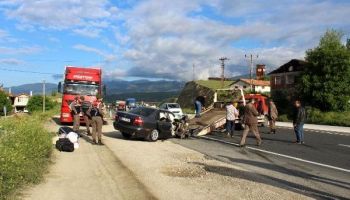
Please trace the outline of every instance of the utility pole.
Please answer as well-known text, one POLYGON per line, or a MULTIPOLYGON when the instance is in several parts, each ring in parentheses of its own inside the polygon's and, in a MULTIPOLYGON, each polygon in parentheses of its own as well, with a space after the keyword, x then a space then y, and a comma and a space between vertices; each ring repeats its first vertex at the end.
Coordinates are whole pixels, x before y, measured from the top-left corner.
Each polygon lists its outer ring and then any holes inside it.
POLYGON ((221 61, 221 87, 224 88, 224 84, 225 74, 224 76, 225 62, 226 60, 230 60, 226 57, 222 57, 218 59, 221 61))
MULTIPOLYGON (((252 76, 253 70, 253 54, 248 55, 250 56, 244 55, 246 56, 244 57, 249 59, 250 69, 250 90, 253 91, 253 81, 252 76)), ((258 58, 258 55, 255 55, 254 57, 258 58)))
POLYGON ((45 91, 46 93, 45 84, 45 79, 43 82, 43 114, 45 111, 45 98, 46 94, 45 91))

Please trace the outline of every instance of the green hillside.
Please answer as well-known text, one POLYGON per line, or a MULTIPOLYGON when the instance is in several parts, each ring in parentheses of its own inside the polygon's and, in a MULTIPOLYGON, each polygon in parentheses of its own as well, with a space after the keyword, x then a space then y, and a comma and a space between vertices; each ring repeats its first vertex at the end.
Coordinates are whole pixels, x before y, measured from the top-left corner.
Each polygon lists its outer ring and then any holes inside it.
MULTIPOLYGON (((196 80, 198 81, 194 81, 198 84, 205 87, 209 87, 208 88, 216 90, 216 89, 220 89, 222 88, 221 86, 221 81, 217 80, 196 80)), ((227 88, 235 81, 224 81, 224 86, 223 88, 227 88)))

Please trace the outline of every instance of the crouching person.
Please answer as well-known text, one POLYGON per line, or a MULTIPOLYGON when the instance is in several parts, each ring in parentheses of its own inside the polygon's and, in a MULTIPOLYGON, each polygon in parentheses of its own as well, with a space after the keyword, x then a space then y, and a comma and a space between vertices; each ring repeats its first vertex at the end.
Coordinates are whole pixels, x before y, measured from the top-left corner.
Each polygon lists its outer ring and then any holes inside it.
POLYGON ((102 129, 103 121, 102 102, 99 100, 102 98, 98 97, 97 96, 97 101, 94 103, 92 105, 87 112, 91 119, 92 130, 92 134, 93 144, 96 144, 103 145, 102 140, 102 129), (97 143, 96 136, 98 140, 98 142, 97 143))

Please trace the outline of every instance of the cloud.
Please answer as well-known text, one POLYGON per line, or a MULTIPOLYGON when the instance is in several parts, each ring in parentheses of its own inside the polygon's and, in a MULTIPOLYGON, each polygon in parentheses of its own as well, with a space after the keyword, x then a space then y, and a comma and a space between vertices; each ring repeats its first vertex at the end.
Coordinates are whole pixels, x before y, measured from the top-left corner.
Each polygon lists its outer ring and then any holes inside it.
POLYGON ((75 49, 80 50, 82 51, 94 53, 102 57, 105 64, 108 63, 115 61, 117 58, 114 54, 110 54, 99 49, 88 46, 81 44, 77 44, 72 47, 75 49))
POLYGON ((23 61, 13 58, 8 58, 4 59, 0 59, 0 65, 13 66, 23 65, 24 63, 23 61))
MULTIPOLYGON (((350 16, 349 3, 336 3, 328 1, 321 2, 309 1, 293 1, 288 3, 272 0, 266 1, 245 1, 225 0, 203 1, 199 0, 189 1, 164 1, 151 0, 140 2, 132 8, 121 12, 128 38, 124 40, 128 47, 124 52, 124 58, 130 61, 132 66, 127 72, 127 76, 134 76, 154 78, 155 77, 162 78, 192 80, 192 64, 197 64, 195 76, 199 79, 220 75, 219 57, 224 56, 231 58, 228 63, 226 72, 228 76, 249 73, 248 64, 244 57, 245 54, 254 53, 259 55, 257 62, 266 64, 270 68, 276 68, 291 59, 296 58, 303 59, 305 50, 316 45, 320 37, 327 28, 339 28, 350 33, 350 23, 343 20, 346 16, 350 16), (243 45, 237 46, 240 41, 243 45)), ((123 41, 118 32, 116 38, 123 41)))
POLYGON ((7 31, 0 29, 0 39, 7 37, 8 37, 8 35, 7 31))
POLYGON ((86 37, 95 38, 99 37, 99 35, 101 31, 101 29, 89 28, 82 28, 78 29, 74 29, 73 32, 79 35, 85 36, 86 37))
POLYGON ((127 76, 127 72, 125 70, 119 69, 115 69, 113 70, 109 70, 104 72, 104 78, 110 80, 119 79, 124 77, 127 76))
POLYGON ((0 43, 6 43, 8 42, 13 43, 18 41, 18 39, 13 38, 9 33, 8 31, 1 29, 0 30, 0 43))
POLYGON ((72 0, 59 0, 61 1, 51 0, 40 1, 34 0, 25 0, 27 1, 19 0, 14 1, 4 0, 0 6, 0 7, 8 18, 17 20, 19 22, 18 27, 21 28, 25 28, 38 26, 44 29, 53 29, 62 30, 74 27, 78 28, 91 27, 97 27, 106 26, 108 19, 116 9, 113 8, 107 0, 86 0, 82 1, 72 0))
MULTIPOLYGON (((16 26, 24 30, 43 29, 68 30, 77 35, 92 38, 99 38, 102 44, 109 47, 104 49, 81 44, 74 45, 73 48, 83 51, 94 53, 102 57, 104 64, 108 63, 110 68, 108 77, 130 76, 189 80, 193 78, 192 65, 196 65, 195 78, 200 79, 220 75, 220 63, 218 59, 223 56, 229 57, 226 70, 227 76, 231 76, 249 73, 247 60, 243 58, 245 54, 259 54, 259 58, 256 62, 267 64, 269 69, 275 68, 293 58, 304 58, 304 51, 317 45, 319 38, 327 28, 334 28, 343 30, 346 34, 350 34, 350 23, 347 19, 350 14, 350 2, 344 1, 324 1, 302 0, 284 1, 270 0, 262 1, 254 0, 250 1, 230 0, 179 0, 175 1, 161 0, 130 1, 125 8, 118 3, 120 7, 114 6, 112 1, 104 0, 87 0, 83 1, 71 0, 56 1, 52 0, 41 1, 27 0, 3 0, 0 4, 0 9, 5 10, 5 16, 18 22, 16 26), (113 70, 117 64, 123 65, 126 70, 113 70), (108 30, 114 33, 105 34, 108 30), (103 38, 107 34, 110 38, 103 38)), ((26 52, 25 48, 19 49, 15 48, 5 49, 0 46, 0 52, 26 52)), ((0 41, 2 33, 0 29, 0 41)))
POLYGON ((61 40, 56 37, 50 37, 47 39, 51 42, 56 43, 61 42, 59 41, 61 40))
POLYGON ((14 55, 27 54, 32 54, 39 53, 42 49, 40 47, 34 46, 27 46, 15 48, 16 47, 8 47, 0 46, 0 54, 14 55))

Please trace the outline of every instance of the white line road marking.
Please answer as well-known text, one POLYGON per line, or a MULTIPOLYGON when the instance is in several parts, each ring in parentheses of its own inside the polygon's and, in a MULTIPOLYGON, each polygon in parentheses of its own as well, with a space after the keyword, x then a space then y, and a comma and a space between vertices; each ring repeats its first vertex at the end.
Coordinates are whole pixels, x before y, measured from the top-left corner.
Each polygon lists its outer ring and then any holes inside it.
MULTIPOLYGON (((312 129, 304 128, 304 131, 308 131, 312 133, 322 133, 334 135, 349 136, 350 136, 350 134, 348 133, 338 132, 334 132, 322 130, 312 129)), ((287 129, 295 129, 290 127, 277 126, 278 128, 287 129)))
MULTIPOLYGON (((247 146, 247 147, 244 148, 250 149, 256 151, 262 152, 264 153, 282 157, 294 160, 319 166, 328 168, 345 172, 350 173, 350 170, 325 164, 320 163, 307 160, 295 157, 277 153, 269 151, 256 148, 247 146)), ((197 137, 219 142, 236 146, 239 146, 239 144, 226 141, 208 137, 206 136, 197 136, 197 137)))
POLYGON ((340 144, 337 145, 350 148, 350 145, 340 144))

